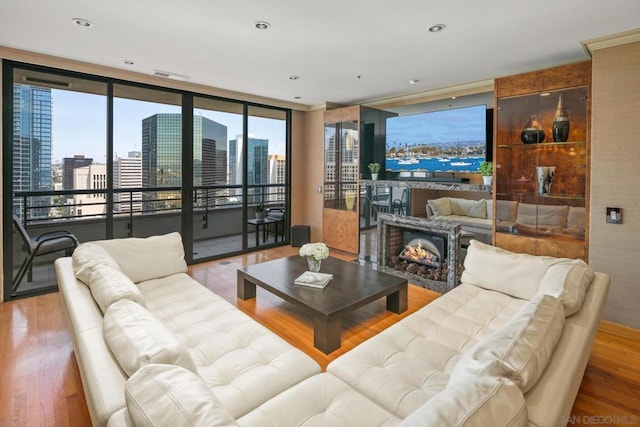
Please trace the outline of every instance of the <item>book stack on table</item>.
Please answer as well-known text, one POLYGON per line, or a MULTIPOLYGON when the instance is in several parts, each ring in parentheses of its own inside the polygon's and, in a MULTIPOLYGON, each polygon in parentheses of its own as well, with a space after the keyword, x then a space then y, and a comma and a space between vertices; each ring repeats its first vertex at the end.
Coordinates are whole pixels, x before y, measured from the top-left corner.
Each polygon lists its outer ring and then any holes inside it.
POLYGON ((333 276, 332 274, 323 273, 307 271, 294 280, 294 284, 298 285, 316 288, 323 288, 332 280, 333 276))

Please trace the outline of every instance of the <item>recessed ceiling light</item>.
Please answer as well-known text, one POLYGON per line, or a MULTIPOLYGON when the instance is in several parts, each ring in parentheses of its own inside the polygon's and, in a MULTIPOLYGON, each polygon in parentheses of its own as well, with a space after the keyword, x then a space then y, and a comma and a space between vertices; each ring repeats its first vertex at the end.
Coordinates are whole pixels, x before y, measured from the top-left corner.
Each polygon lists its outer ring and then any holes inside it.
POLYGON ((254 27, 260 30, 266 30, 270 28, 271 26, 268 22, 264 21, 257 21, 255 22, 254 23, 254 27))
POLYGON ((93 26, 92 22, 82 18, 73 18, 72 21, 74 23, 77 25, 84 27, 91 27, 93 26))
POLYGON ((300 99, 303 97, 299 96, 295 96, 294 99, 300 99))
POLYGON ((128 65, 134 65, 135 63, 134 61, 130 60, 123 60, 124 63, 128 65))
POLYGON ((291 80, 297 80, 301 77, 294 75, 293 75, 288 78, 291 80))
POLYGON ((443 31, 446 27, 444 24, 436 24, 428 28, 429 33, 430 32, 435 33, 443 31))
POLYGON ((411 79, 410 81, 409 79, 409 84, 413 85, 417 83, 420 80, 415 79, 411 79))

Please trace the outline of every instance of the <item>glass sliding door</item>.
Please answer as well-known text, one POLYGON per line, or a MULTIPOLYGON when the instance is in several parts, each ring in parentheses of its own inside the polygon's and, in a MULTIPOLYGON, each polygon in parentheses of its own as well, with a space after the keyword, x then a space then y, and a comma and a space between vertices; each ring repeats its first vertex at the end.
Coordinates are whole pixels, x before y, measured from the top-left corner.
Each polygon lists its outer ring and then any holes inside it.
POLYGON ((32 268, 21 268, 28 265, 28 237, 62 229, 70 231, 81 242, 115 238, 144 237, 177 231, 182 233, 188 263, 201 261, 288 243, 290 219, 289 184, 290 110, 259 105, 177 90, 4 60, 3 65, 3 272, 4 299, 56 290, 52 261, 65 254, 64 250, 35 257, 32 268))
POLYGON ((246 165, 247 171, 247 200, 249 217, 255 214, 256 207, 264 206, 265 223, 262 228, 249 223, 249 232, 255 232, 261 235, 248 239, 249 247, 278 243, 286 240, 290 221, 289 196, 289 176, 287 164, 288 143, 287 111, 254 106, 249 106, 248 111, 248 135, 246 147, 247 159, 246 165))
POLYGON ((182 95, 174 92, 122 84, 113 84, 113 218, 113 237, 145 237, 177 231, 181 231, 182 193, 183 174, 182 167, 182 95))
POLYGON ((243 192, 244 170, 241 158, 243 123, 243 104, 201 97, 194 97, 193 138, 193 260, 199 260, 243 251, 244 220, 243 207, 245 200, 243 192))
POLYGON ((11 67, 12 77, 11 87, 5 87, 5 96, 10 96, 12 121, 5 121, 4 148, 4 199, 3 204, 5 235, 11 238, 4 241, 4 295, 11 298, 44 292, 55 288, 56 284, 53 262, 55 258, 66 255, 64 250, 35 256, 29 265, 25 233, 34 238, 43 234, 68 230, 81 242, 106 238, 107 182, 107 85, 105 81, 87 79, 74 74, 54 73, 28 67, 11 67), (26 269, 25 274, 17 274, 23 264, 26 269))

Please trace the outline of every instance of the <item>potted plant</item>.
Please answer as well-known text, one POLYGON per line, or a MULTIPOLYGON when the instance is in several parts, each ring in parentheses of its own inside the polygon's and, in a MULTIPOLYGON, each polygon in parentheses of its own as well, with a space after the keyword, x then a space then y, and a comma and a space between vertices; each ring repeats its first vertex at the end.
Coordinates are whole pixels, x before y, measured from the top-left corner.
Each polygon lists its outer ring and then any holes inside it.
POLYGON ((492 185, 493 171, 493 163, 490 161, 483 161, 480 165, 478 169, 478 172, 482 174, 483 180, 484 185, 492 185))
POLYGON ((259 202, 257 206, 256 204, 255 211, 255 215, 256 219, 260 220, 264 220, 265 216, 265 208, 263 202, 259 202))
POLYGON ((379 171, 380 171, 380 167, 381 167, 379 163, 374 162, 368 164, 368 168, 371 174, 371 179, 373 180, 377 180, 379 171))

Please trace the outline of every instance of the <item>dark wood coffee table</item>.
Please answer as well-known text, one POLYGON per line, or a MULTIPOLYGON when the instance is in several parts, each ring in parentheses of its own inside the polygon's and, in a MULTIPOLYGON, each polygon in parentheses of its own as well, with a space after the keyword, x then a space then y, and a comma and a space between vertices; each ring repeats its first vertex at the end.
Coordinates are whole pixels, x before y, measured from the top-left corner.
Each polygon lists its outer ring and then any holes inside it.
POLYGON ((314 346, 327 354, 339 348, 341 344, 341 334, 342 318, 352 311, 385 296, 387 310, 397 313, 401 313, 407 310, 407 280, 360 266, 356 263, 344 261, 330 257, 322 262, 321 272, 333 274, 333 279, 323 290, 294 284, 294 280, 308 269, 306 259, 297 255, 237 269, 237 297, 244 300, 256 297, 256 285, 278 296, 296 306, 312 314, 314 321, 314 346))

